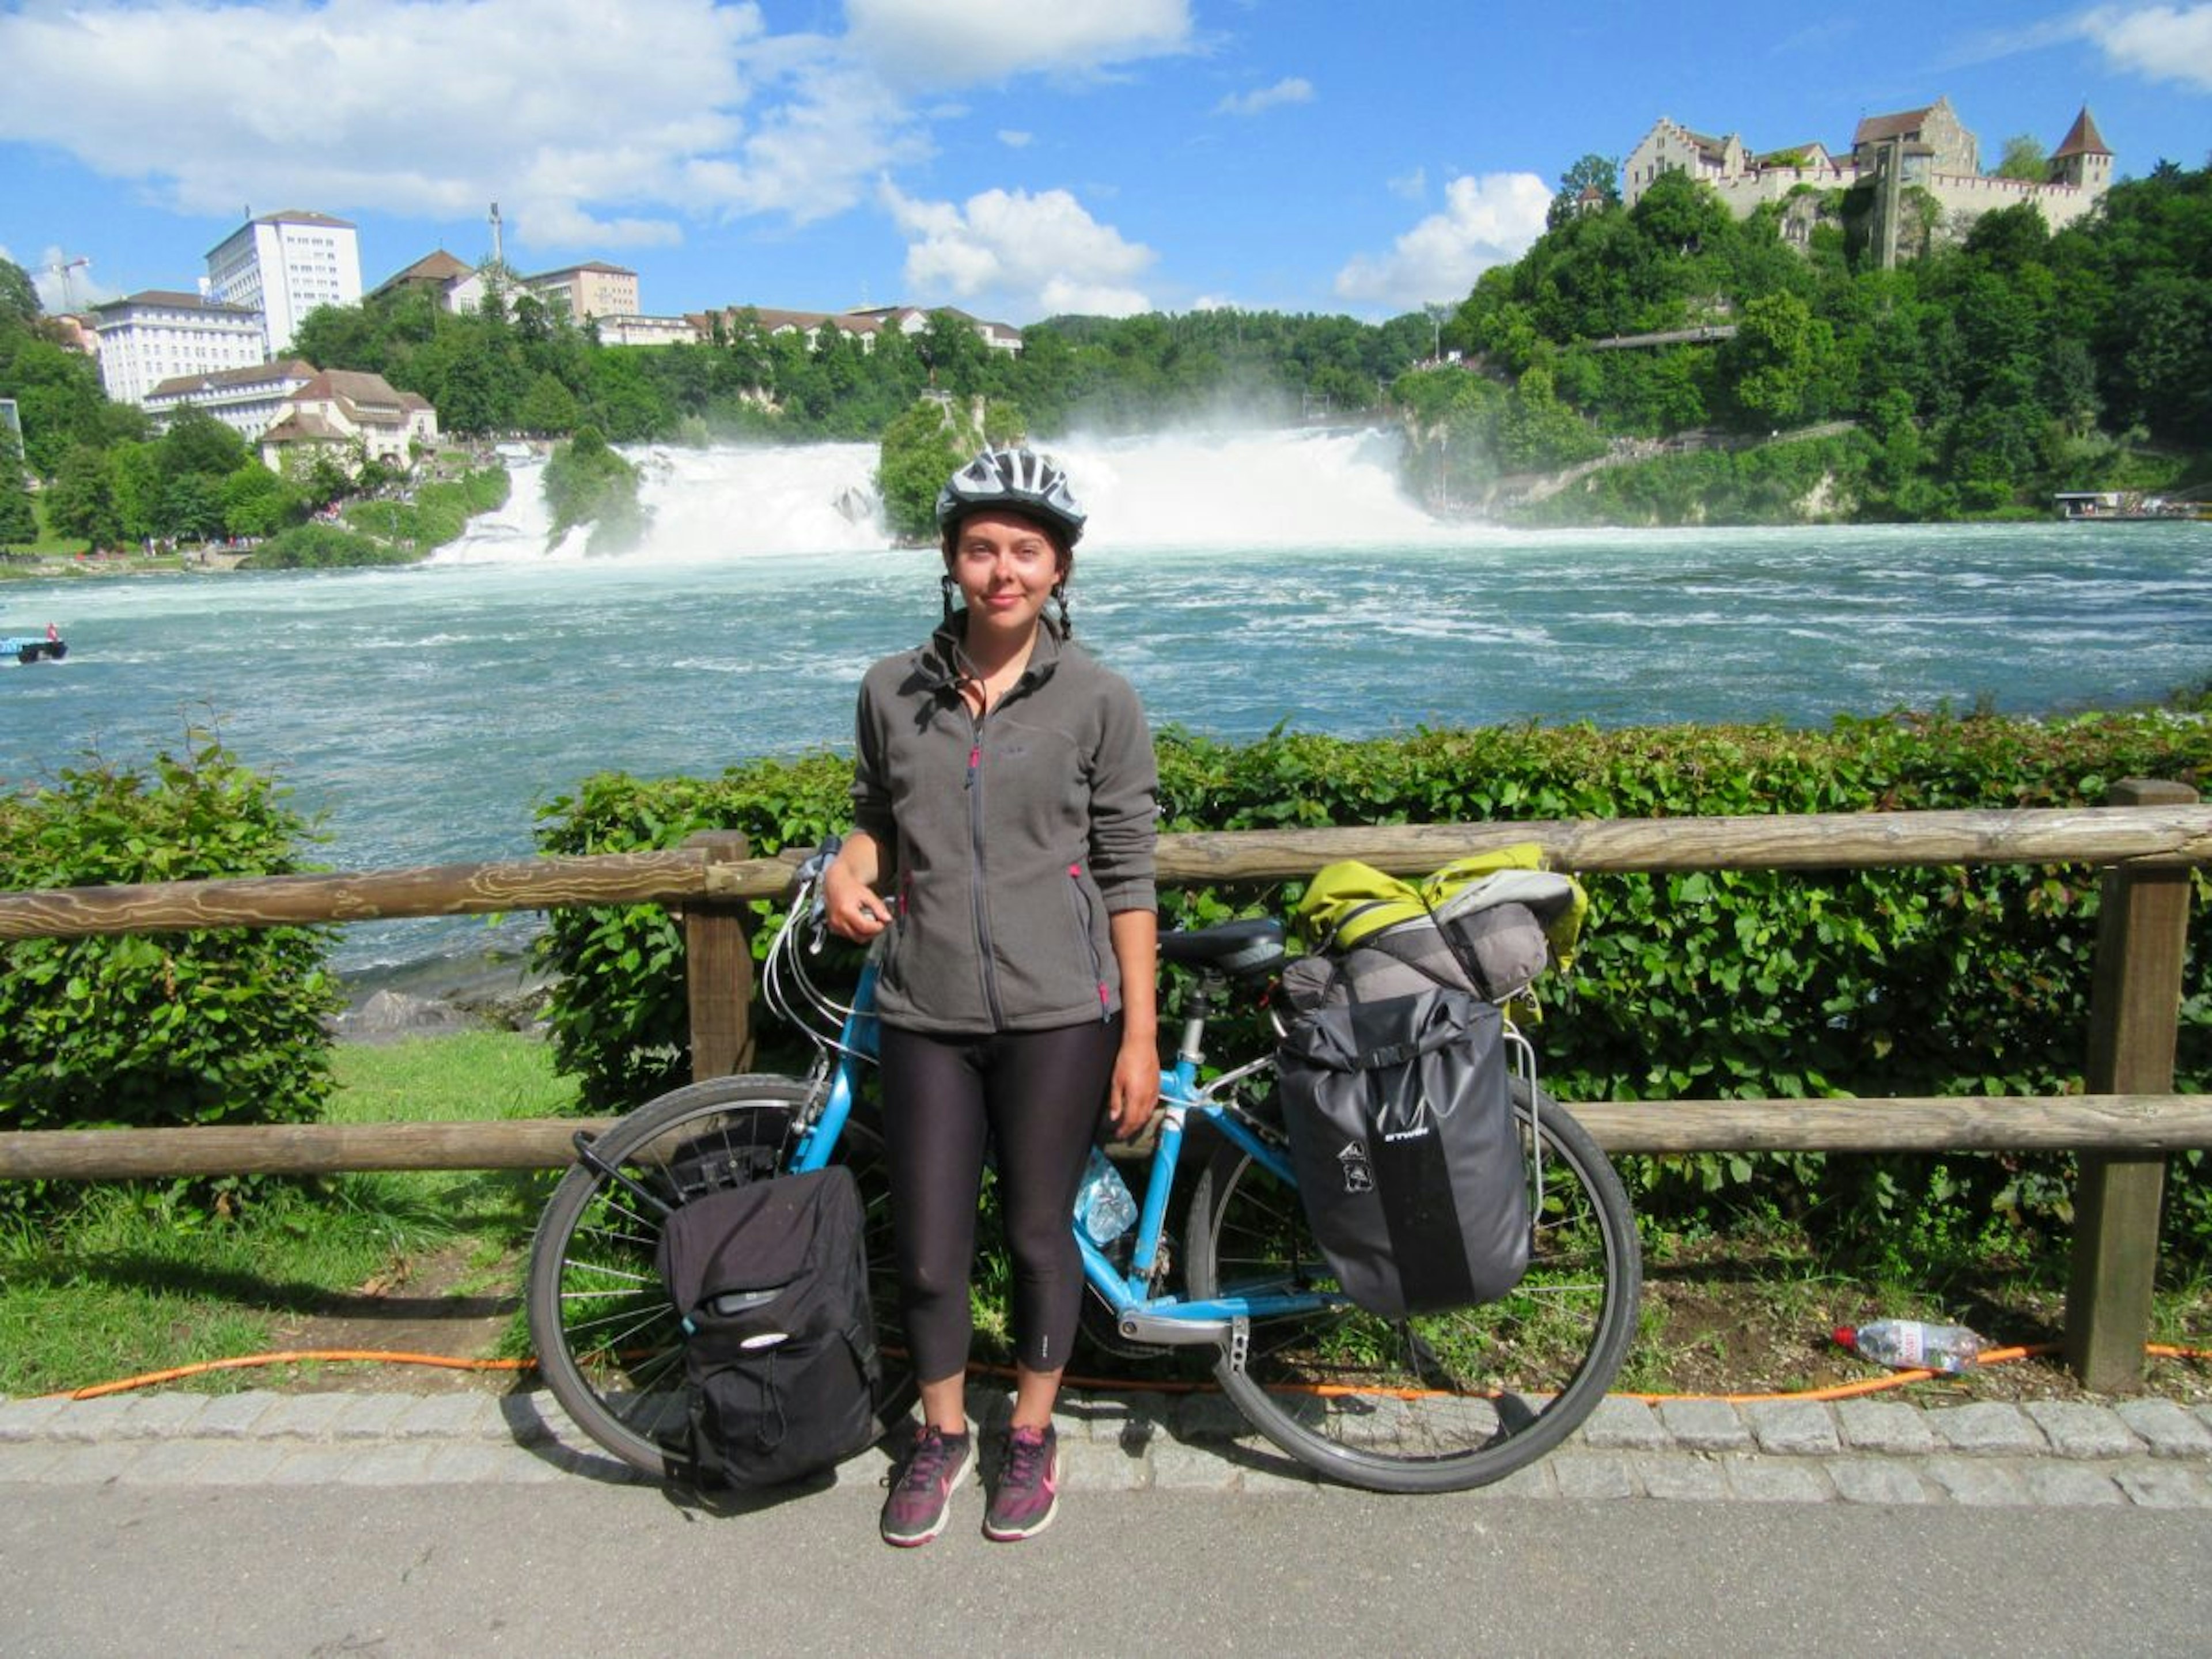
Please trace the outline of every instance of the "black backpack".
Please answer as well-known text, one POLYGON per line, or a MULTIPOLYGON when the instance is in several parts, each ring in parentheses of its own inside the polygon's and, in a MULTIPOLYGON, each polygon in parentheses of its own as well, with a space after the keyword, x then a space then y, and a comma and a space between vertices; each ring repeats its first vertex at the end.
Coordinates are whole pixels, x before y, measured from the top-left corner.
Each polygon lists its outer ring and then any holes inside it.
POLYGON ((701 1485, 758 1486, 781 1484, 823 1471, 878 1438, 875 1404, 881 1373, 869 1298, 861 1200, 849 1170, 835 1167, 713 1190, 681 1206, 668 1217, 657 1253, 657 1267, 683 1324, 685 1365, 695 1392, 683 1443, 670 1448, 701 1485))

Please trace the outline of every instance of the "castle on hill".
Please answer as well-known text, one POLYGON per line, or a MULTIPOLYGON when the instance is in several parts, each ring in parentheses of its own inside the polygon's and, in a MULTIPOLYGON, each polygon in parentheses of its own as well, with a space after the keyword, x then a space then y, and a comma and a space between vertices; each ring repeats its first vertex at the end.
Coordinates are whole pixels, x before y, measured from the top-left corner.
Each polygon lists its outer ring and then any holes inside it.
POLYGON ((2113 157, 2085 105, 2050 158, 2044 180, 2022 180, 1982 174, 1976 141, 1943 96, 1926 107, 1861 118, 1848 149, 1838 154, 1817 141, 1753 153, 1736 134, 1711 137, 1662 116, 1626 159, 1621 182, 1623 200, 1632 206, 1663 172, 1678 171, 1712 187, 1739 219, 1770 201, 1788 205, 1784 234, 1802 241, 1816 210, 1804 195, 1791 198, 1804 185, 1819 193, 1869 184, 1875 186, 1885 264, 1894 261, 1898 198, 1907 186, 1923 190, 1954 224, 1966 222, 1992 210, 2033 202, 2054 231, 2089 214, 2112 181, 2113 157))

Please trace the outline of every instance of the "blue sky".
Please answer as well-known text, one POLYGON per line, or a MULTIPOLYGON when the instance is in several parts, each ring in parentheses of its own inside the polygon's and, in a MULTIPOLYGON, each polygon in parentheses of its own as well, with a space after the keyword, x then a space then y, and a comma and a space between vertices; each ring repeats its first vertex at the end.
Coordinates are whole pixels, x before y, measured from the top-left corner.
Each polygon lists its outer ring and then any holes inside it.
POLYGON ((872 303, 948 304, 1019 325, 1051 313, 1234 307, 1383 316, 1462 296, 1481 270, 1525 249, 1561 172, 1588 151, 1621 158, 1661 115, 1768 150, 1817 138, 1839 149, 1860 117, 1949 99, 1993 164, 2006 137, 2025 132, 2054 148, 2086 100, 2127 177, 2165 158, 2197 167, 2212 150, 2212 3, 2048 7, 2035 0, 1818 8, 1479 4, 1473 0, 0 0, 0 252, 32 272, 51 308, 194 283, 210 250, 252 212, 310 208, 355 222, 369 287, 437 246, 473 261, 489 252, 487 204, 501 204, 509 260, 527 272, 598 258, 636 269, 649 313, 738 304, 830 310, 872 303))

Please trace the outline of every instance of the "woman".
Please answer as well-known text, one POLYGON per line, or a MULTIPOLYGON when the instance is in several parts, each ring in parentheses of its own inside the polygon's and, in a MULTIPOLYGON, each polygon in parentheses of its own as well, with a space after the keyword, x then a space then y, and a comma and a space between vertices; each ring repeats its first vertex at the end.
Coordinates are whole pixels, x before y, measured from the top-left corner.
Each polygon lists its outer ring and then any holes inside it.
POLYGON ((975 1455, 963 1398, 970 1330, 969 1283, 987 1134, 994 1146, 1012 1277, 1018 1379, 1006 1455, 986 1511, 985 1534, 1002 1541, 1033 1536, 1055 1515, 1059 1467, 1051 1415, 1085 1289, 1070 1218, 1082 1171, 1103 1121, 1123 1138, 1141 1131, 1157 1104, 1155 768, 1149 732, 1133 690, 1071 641, 1065 589, 1085 518, 1058 468, 1031 451, 987 451, 952 476, 936 504, 945 561, 945 620, 926 646, 880 660, 865 676, 858 705, 854 828, 825 878, 830 926, 856 942, 890 932, 879 957, 880 1054, 894 1227, 906 1328, 921 1387, 924 1425, 883 1509, 882 1535, 893 1545, 921 1545, 938 1536, 975 1455))

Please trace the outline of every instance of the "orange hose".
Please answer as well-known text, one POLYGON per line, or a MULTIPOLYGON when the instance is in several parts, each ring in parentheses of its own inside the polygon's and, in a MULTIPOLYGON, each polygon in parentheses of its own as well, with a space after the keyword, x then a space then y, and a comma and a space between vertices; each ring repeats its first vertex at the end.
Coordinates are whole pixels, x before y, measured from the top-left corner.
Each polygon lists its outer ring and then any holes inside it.
POLYGON ((410 1364, 469 1370, 518 1370, 535 1368, 535 1357, 515 1359, 489 1358, 477 1359, 399 1352, 333 1349, 279 1352, 202 1362, 94 1385, 42 1397, 76 1400, 92 1399, 212 1372, 310 1361, 410 1364))
MULTIPOLYGON (((519 1371, 537 1368, 534 1356, 514 1358, 470 1358, 400 1352, 343 1349, 285 1351, 202 1362, 42 1396, 84 1401, 214 1372, 305 1362, 353 1362, 416 1364, 474 1371, 519 1371)), ((1914 1368, 1813 1390, 1779 1393, 1704 1395, 1623 1393, 1618 1397, 1650 1403, 1672 1400, 1713 1399, 1735 1403, 1795 1401, 1815 1402, 1856 1397, 1934 1379, 1943 1373, 1914 1368)), ((1069 1376, 1063 1378, 1066 1386, 1170 1393, 1206 1392, 1211 1383, 1182 1381, 1142 1381, 1069 1376)), ((1449 1390, 1364 1389, 1355 1384, 1290 1385, 1276 1391, 1328 1397, 1360 1394, 1408 1400, 1444 1396, 1449 1390)), ((1998 1364, 2056 1351, 2061 1344, 2048 1343, 1990 1349, 1978 1356, 1978 1365, 1998 1364)), ((2155 1357, 2212 1360, 2212 1351, 2149 1343, 2143 1352, 2155 1357)), ((976 1364, 969 1369, 980 1375, 1012 1376, 1012 1368, 976 1364)))

